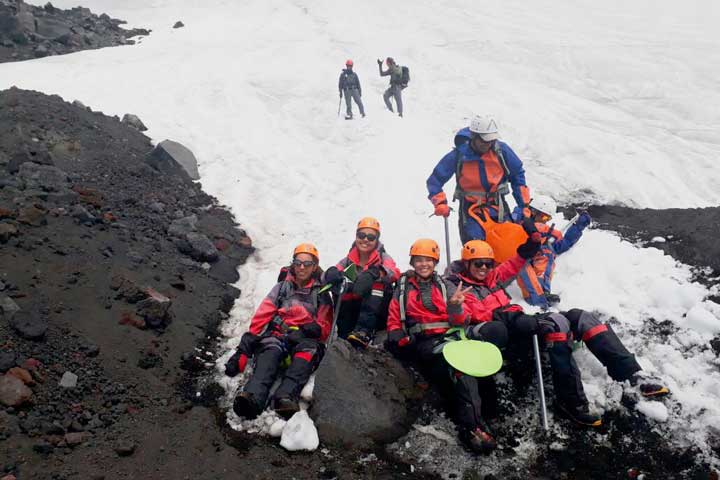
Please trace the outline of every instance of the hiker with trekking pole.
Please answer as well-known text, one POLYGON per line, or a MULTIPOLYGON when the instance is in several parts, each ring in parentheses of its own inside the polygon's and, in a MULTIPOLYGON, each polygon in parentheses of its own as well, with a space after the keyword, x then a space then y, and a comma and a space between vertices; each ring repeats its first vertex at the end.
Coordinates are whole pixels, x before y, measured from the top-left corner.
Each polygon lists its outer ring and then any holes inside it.
POLYGON ((281 416, 287 419, 299 410, 298 402, 301 390, 319 364, 331 335, 333 320, 333 306, 329 292, 324 291, 320 279, 319 254, 315 246, 309 243, 303 243, 294 248, 291 266, 282 269, 278 281, 257 309, 250 322, 249 330, 243 334, 238 348, 225 365, 225 373, 232 377, 244 372, 252 358, 252 373, 233 403, 233 410, 237 415, 246 419, 256 418, 266 407, 269 402, 270 389, 277 377, 281 375, 281 381, 272 398, 272 408, 281 416), (285 362, 289 362, 285 370, 280 369, 285 362))
MULTIPOLYGON (((340 99, 345 98, 347 109, 345 119, 349 120, 353 118, 352 107, 352 100, 356 103, 359 109, 361 116, 365 117, 364 107, 362 101, 362 91, 358 75, 353 70, 354 63, 350 58, 346 62, 346 67, 342 72, 339 78, 338 86, 340 99)), ((339 100, 338 116, 340 112, 340 102, 339 100)))
MULTIPOLYGON (((476 115, 471 121, 469 126, 458 131, 455 137, 455 148, 444 156, 436 166, 427 180, 428 197, 434 206, 435 215, 448 217, 450 212, 449 201, 442 187, 455 174, 456 188, 452 200, 460 201, 459 216, 459 224, 460 236, 463 243, 475 239, 486 240, 487 225, 502 224, 513 221, 518 222, 530 216, 530 193, 525 180, 525 173, 522 162, 511 148, 499 139, 497 124, 492 117, 476 115), (512 191, 517 206, 511 213, 504 196, 512 191)), ((522 229, 516 225, 516 229, 522 237, 522 229)), ((524 241, 524 237, 512 249, 524 241)))
MULTIPOLYGON (((605 367, 610 377, 619 382, 627 381, 638 389, 640 395, 647 398, 665 395, 669 391, 657 380, 643 372, 634 355, 627 350, 610 325, 603 323, 592 313, 579 309, 556 313, 525 314, 521 306, 511 303, 512 299, 506 288, 525 265, 526 261, 535 256, 541 246, 542 237, 531 220, 527 219, 522 223, 528 235, 526 242, 517 248, 517 255, 497 264, 493 250, 487 242, 476 240, 468 242, 463 246, 463 259, 453 263, 448 280, 459 285, 470 286, 471 290, 465 296, 465 307, 470 319, 472 327, 468 333, 469 338, 482 338, 485 329, 494 323, 501 322, 507 330, 507 354, 521 357, 527 355, 534 337, 540 342, 536 358, 540 385, 542 389, 539 352, 540 348, 549 356, 555 396, 555 405, 558 411, 579 425, 590 427, 600 427, 603 419, 589 410, 589 403, 585 395, 580 372, 573 357, 572 339, 584 342, 590 351, 605 367)), ((544 400, 544 392, 541 388, 541 395, 544 400)), ((546 419, 543 411, 544 424, 546 419)))

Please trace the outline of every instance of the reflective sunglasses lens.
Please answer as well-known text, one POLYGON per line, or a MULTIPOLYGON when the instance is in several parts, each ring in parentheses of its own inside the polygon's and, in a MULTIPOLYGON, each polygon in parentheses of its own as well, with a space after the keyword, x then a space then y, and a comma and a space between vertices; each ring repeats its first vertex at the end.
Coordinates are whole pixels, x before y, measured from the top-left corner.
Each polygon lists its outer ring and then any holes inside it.
POLYGON ((473 262, 473 266, 477 268, 481 268, 484 266, 491 269, 494 264, 494 260, 476 260, 473 262))
POLYGON ((316 263, 312 261, 306 261, 294 260, 293 263, 294 266, 298 267, 302 266, 308 268, 314 265, 316 263))
POLYGON ((377 238, 377 236, 373 234, 367 234, 362 232, 358 232, 355 236, 359 239, 362 240, 366 239, 371 242, 375 241, 377 238))

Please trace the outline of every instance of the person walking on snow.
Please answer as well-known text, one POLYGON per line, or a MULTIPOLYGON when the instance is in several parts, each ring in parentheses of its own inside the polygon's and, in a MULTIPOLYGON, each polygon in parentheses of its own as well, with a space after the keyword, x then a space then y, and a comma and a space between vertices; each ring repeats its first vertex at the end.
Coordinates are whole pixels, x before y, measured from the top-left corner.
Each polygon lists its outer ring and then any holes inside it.
POLYGON ((389 98, 394 97, 397 106, 397 110, 400 117, 403 117, 403 112, 402 91, 404 87, 402 77, 402 67, 396 64, 396 63, 392 57, 387 57, 385 62, 388 68, 384 72, 382 69, 382 60, 377 60, 380 76, 390 76, 389 88, 384 92, 383 97, 386 106, 392 113, 394 111, 389 98))
POLYGON ((349 58, 346 62, 346 67, 342 72, 339 78, 339 83, 338 83, 340 98, 342 98, 344 94, 347 108, 345 119, 352 119, 353 117, 351 100, 354 100, 358 107, 362 117, 365 117, 364 107, 361 98, 362 94, 361 87, 358 75, 353 70, 353 61, 349 58))
POLYGON ((319 293, 320 288, 319 253, 313 244, 303 243, 294 248, 292 263, 283 279, 276 284, 258 308, 251 320, 249 331, 242 335, 239 347, 226 364, 225 373, 232 377, 244 371, 250 358, 255 358, 252 374, 234 401, 233 409, 238 416, 250 419, 257 417, 267 406, 270 389, 280 372, 281 365, 288 355, 291 361, 273 397, 273 408, 281 416, 287 419, 299 410, 298 400, 301 390, 320 361, 324 352, 324 344, 331 330, 332 322, 332 305, 329 293, 319 293))
POLYGON ((508 348, 524 355, 532 351, 530 347, 532 336, 537 334, 549 356, 557 409, 576 424, 597 428, 603 424, 601 418, 589 410, 589 404, 585 395, 580 372, 573 357, 572 340, 583 341, 588 348, 606 368, 610 377, 619 382, 629 381, 632 386, 637 386, 643 397, 658 397, 669 393, 668 389, 643 373, 633 354, 627 350, 610 325, 604 324, 592 313, 579 309, 573 309, 566 312, 526 315, 520 306, 511 303, 511 297, 504 289, 522 269, 527 259, 534 257, 540 248, 540 234, 533 229, 532 221, 526 219, 523 225, 530 235, 529 240, 518 248, 518 255, 496 266, 492 248, 485 241, 475 240, 466 243, 463 248, 463 262, 453 262, 448 281, 471 288, 465 299, 465 308, 469 315, 472 324, 481 325, 485 322, 500 321, 506 326, 508 333, 508 348))
POLYGON ((356 265, 357 277, 343 296, 337 323, 338 336, 361 348, 366 348, 371 342, 376 331, 385 327, 388 306, 392 292, 392 286, 401 274, 394 261, 386 252, 379 240, 381 231, 379 221, 372 217, 364 217, 357 224, 355 240, 347 256, 340 260, 336 266, 328 268, 323 277, 324 283, 339 285, 344 278, 343 271, 352 264, 356 265))
POLYGON ((428 239, 419 239, 411 245, 410 254, 411 269, 403 275, 396 286, 389 308, 387 327, 388 334, 387 347, 396 355, 408 358, 414 362, 429 381, 437 385, 448 401, 460 430, 460 437, 467 446, 477 452, 487 452, 495 448, 496 444, 481 414, 481 403, 477 379, 454 369, 447 363, 441 352, 445 334, 451 326, 463 326, 467 313, 463 304, 468 290, 461 283, 457 286, 439 277, 435 270, 440 258, 440 249, 435 241, 428 239))
POLYGON ((446 195, 443 190, 445 183, 455 174, 456 186, 453 200, 460 200, 459 223, 460 236, 463 243, 475 239, 485 240, 485 231, 474 217, 478 216, 482 218, 489 212, 490 217, 499 222, 510 221, 509 208, 503 197, 511 190, 517 206, 512 214, 512 220, 519 221, 524 217, 529 217, 530 192, 525 180, 525 173, 522 162, 507 144, 499 140, 497 124, 493 118, 477 115, 471 121, 469 126, 458 131, 455 137, 455 148, 444 156, 436 166, 427 180, 428 197, 435 208, 435 215, 447 217, 450 211, 446 195))
POLYGON ((587 211, 580 211, 577 219, 568 229, 565 235, 560 231, 547 224, 556 213, 557 207, 555 201, 550 197, 539 195, 531 200, 530 209, 535 226, 542 236, 542 246, 539 252, 529 260, 517 277, 517 281, 525 301, 532 305, 539 306, 546 310, 549 306, 560 302, 560 296, 551 293, 551 283, 555 267, 555 258, 575 245, 582 235, 584 229, 593 221, 587 211))

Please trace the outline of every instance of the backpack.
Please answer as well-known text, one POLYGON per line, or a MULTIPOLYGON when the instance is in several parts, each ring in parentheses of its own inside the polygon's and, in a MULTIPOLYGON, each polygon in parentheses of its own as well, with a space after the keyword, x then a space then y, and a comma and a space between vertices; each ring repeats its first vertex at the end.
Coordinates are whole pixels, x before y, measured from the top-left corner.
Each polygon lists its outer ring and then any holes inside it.
POLYGON ((402 66, 401 69, 402 69, 401 84, 406 87, 408 84, 410 80, 409 68, 406 66, 402 66))

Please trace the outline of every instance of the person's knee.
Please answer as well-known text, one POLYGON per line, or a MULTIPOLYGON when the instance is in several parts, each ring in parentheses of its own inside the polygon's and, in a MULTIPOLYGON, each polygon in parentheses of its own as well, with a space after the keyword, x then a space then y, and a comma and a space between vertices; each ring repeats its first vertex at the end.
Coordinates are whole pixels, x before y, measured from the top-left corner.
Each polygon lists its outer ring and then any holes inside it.
POLYGON ((476 325, 472 328, 469 336, 473 339, 488 342, 493 344, 499 348, 502 349, 506 347, 508 342, 508 331, 506 326, 502 322, 496 321, 492 321, 476 325))

